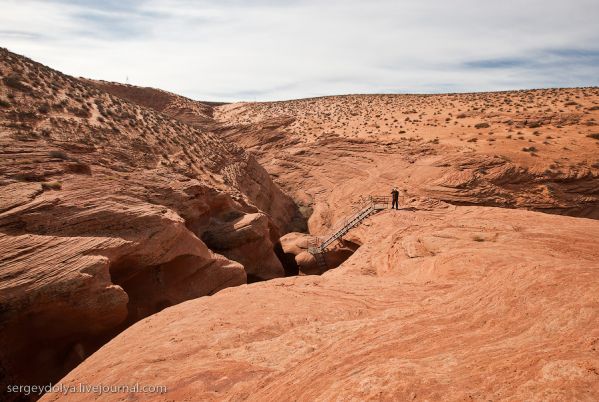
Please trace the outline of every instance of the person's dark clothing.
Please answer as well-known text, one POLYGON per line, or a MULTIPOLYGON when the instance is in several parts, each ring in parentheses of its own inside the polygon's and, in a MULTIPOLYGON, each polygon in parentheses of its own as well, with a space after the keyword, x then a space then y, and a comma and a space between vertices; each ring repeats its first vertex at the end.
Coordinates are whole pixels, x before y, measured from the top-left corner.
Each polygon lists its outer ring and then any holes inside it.
POLYGON ((395 189, 391 192, 392 198, 392 208, 399 209, 398 206, 398 200, 399 194, 398 190, 395 190, 395 189))

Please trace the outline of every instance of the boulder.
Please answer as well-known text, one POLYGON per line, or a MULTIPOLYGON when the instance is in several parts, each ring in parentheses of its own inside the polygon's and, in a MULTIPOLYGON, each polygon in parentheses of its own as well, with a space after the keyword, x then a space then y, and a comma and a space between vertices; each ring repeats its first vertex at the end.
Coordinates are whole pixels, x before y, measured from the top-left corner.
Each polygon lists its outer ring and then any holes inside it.
POLYGON ((238 217, 238 214, 229 215, 228 220, 213 219, 201 236, 202 240, 213 250, 218 252, 230 259, 240 262, 244 267, 249 279, 265 280, 284 276, 284 268, 274 252, 273 237, 276 242, 276 230, 271 227, 268 217, 260 212, 253 214, 246 214, 238 217))

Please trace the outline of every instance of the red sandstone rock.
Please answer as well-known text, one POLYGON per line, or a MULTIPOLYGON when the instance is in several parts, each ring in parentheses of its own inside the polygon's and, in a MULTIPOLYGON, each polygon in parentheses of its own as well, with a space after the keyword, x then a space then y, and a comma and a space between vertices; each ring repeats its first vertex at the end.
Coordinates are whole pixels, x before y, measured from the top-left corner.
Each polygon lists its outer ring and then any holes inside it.
MULTIPOLYGON (((185 302, 142 320, 115 338, 65 377, 61 384, 95 383, 110 384, 136 383, 168 386, 166 395, 144 394, 144 400, 278 400, 292 398, 300 400, 457 400, 472 399, 593 400, 599 396, 599 327, 599 286, 598 221, 514 210, 479 207, 449 207, 427 211, 388 211, 371 217, 359 235, 365 242, 344 264, 320 277, 309 276, 281 279, 225 290, 212 297, 185 302)), ((84 400, 90 396, 74 395, 64 398, 48 393, 42 400, 84 400)), ((103 395, 105 400, 120 400, 128 394, 103 395)))
POLYGON ((275 181, 295 199, 310 216, 310 233, 323 235, 338 221, 352 212, 352 206, 361 196, 389 194, 394 185, 406 190, 406 198, 429 198, 462 205, 477 205, 532 209, 546 212, 593 218, 599 217, 597 190, 599 183, 599 141, 587 136, 594 129, 581 124, 583 116, 599 120, 599 110, 592 109, 599 101, 599 90, 595 88, 574 88, 488 93, 425 95, 365 95, 333 96, 276 102, 258 102, 223 105, 215 108, 214 117, 221 125, 219 132, 255 154, 259 162, 275 177, 275 181), (531 128, 523 122, 544 120, 542 128, 531 128), (580 106, 563 107, 567 98, 576 98, 580 106), (473 125, 482 121, 488 122, 491 128, 479 130, 473 125), (522 152, 532 146, 537 152, 522 152))
POLYGON ((269 221, 266 215, 258 213, 256 214, 234 215, 228 220, 211 223, 208 229, 202 233, 202 239, 212 249, 234 260, 242 263, 248 275, 264 280, 284 276, 284 270, 282 264, 273 252, 273 241, 278 241, 275 235, 271 242, 269 225, 269 221))
MULTIPOLYGON (((281 192, 254 158, 235 145, 224 142, 199 124, 195 127, 176 121, 162 114, 103 92, 89 83, 62 74, 0 48, 0 99, 5 100, 0 108, 0 274, 0 368, 2 394, 9 383, 45 383, 58 379, 110 338, 135 321, 174 304, 246 283, 246 272, 258 278, 270 278, 285 275, 274 249, 280 234, 291 229, 299 213, 292 200, 281 192), (230 216, 245 224, 228 226, 226 236, 213 240, 210 246, 230 256, 230 260, 211 251, 200 238, 207 233, 218 233, 230 216), (235 246, 226 243, 235 238, 235 246)), ((164 100, 147 100, 152 108, 164 100)))
MULTIPOLYGON (((331 97, 283 102, 220 105, 198 102, 159 90, 71 78, 0 49, 0 247, 8 252, 0 258, 0 340, 4 346, 0 351, 0 387, 8 383, 47 382, 86 359, 63 383, 164 383, 171 392, 156 399, 325 399, 597 399, 597 282, 596 221, 497 209, 452 207, 446 203, 522 208, 598 218, 596 142, 585 123, 597 118, 598 91, 593 88, 425 96, 383 95, 331 97), (411 210, 383 213, 362 223, 325 256, 328 268, 340 266, 321 277, 294 278, 240 287, 170 308, 139 322, 89 358, 94 350, 133 322, 176 303, 214 293, 249 279, 271 278, 295 271, 300 274, 323 273, 300 240, 306 235, 290 233, 278 242, 278 236, 305 227, 297 207, 273 182, 260 164, 264 164, 280 186, 295 198, 313 233, 322 236, 360 205, 360 196, 387 194, 395 184, 406 190, 400 203, 411 210), (567 97, 578 97, 575 106, 563 106, 567 97), (490 123, 488 129, 473 128, 482 121, 490 123)), ((70 395, 72 399, 88 399, 90 395, 70 395)))
POLYGON ((322 253, 325 264, 324 268, 318 264, 313 254, 308 251, 309 247, 314 247, 318 237, 306 234, 292 232, 283 236, 280 240, 283 251, 288 254, 294 256, 294 259, 300 273, 308 275, 319 275, 329 270, 338 266, 351 256, 358 247, 358 245, 344 239, 340 239, 328 247, 326 252, 322 253))

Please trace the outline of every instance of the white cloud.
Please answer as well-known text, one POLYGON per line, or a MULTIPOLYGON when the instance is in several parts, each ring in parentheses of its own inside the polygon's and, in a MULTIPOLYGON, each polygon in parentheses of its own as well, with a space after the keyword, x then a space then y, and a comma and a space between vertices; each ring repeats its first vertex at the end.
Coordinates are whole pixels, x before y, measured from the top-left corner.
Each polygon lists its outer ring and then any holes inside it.
POLYGON ((124 82, 127 75, 134 84, 158 87, 199 99, 222 100, 269 100, 344 93, 468 91, 553 86, 599 85, 599 29, 595 21, 599 11, 599 2, 592 0, 519 0, 489 1, 473 0, 436 1, 432 0, 332 1, 206 0, 90 1, 56 1, 0 0, 4 11, 0 16, 0 43, 10 49, 73 75, 124 82))

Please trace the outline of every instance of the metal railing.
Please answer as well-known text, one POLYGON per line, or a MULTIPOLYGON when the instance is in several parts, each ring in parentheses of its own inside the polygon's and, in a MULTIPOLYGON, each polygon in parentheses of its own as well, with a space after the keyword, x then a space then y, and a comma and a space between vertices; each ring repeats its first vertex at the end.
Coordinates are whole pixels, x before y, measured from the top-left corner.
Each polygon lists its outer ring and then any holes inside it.
POLYGON ((339 222, 335 225, 331 235, 323 240, 319 238, 312 238, 308 246, 308 251, 314 255, 324 252, 329 245, 344 235, 368 217, 373 214, 381 210, 389 208, 391 203, 391 196, 370 196, 362 199, 361 198, 357 212, 339 222))

